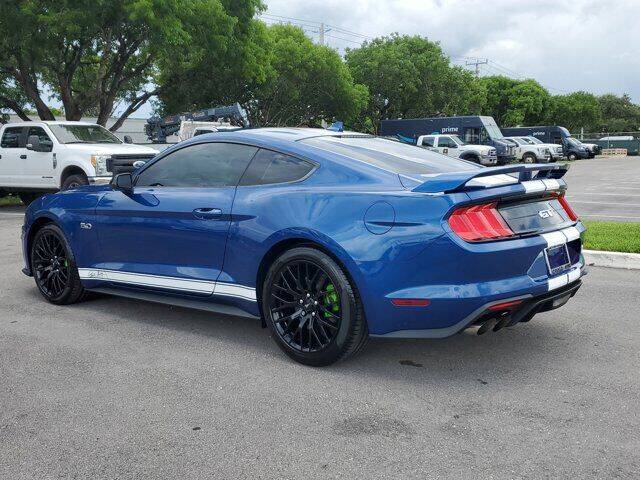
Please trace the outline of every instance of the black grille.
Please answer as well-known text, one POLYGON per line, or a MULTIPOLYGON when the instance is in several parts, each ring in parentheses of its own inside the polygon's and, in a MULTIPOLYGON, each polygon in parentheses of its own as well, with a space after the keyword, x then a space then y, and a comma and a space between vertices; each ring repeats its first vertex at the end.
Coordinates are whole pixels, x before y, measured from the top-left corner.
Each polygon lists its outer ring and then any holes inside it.
POLYGON ((146 162, 153 158, 156 155, 150 154, 117 154, 111 156, 107 161, 107 170, 113 174, 114 176, 123 173, 131 173, 136 169, 132 166, 135 162, 142 161, 146 162))

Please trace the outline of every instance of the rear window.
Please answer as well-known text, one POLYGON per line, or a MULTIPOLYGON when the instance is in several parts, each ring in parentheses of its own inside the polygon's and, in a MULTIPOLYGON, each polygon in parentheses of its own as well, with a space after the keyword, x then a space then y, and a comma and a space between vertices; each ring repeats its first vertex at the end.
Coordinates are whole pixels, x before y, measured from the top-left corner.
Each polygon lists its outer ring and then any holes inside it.
POLYGON ((327 136, 304 139, 302 143, 361 161, 392 172, 405 175, 416 174, 430 174, 465 171, 483 168, 466 161, 449 157, 418 147, 381 138, 362 135, 358 136, 327 136))

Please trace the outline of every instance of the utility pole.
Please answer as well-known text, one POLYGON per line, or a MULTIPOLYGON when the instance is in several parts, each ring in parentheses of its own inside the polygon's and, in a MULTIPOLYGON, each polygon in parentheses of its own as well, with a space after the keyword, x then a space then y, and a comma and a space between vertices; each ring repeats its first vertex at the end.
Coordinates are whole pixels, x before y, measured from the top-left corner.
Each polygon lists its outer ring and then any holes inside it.
POLYGON ((320 23, 319 32, 319 44, 324 46, 325 44, 325 25, 324 23, 320 23))
POLYGON ((474 60, 465 62, 466 66, 475 66, 475 73, 476 77, 478 77, 480 73, 480 65, 484 65, 489 63, 487 58, 486 60, 486 58, 482 60, 478 58, 474 60))

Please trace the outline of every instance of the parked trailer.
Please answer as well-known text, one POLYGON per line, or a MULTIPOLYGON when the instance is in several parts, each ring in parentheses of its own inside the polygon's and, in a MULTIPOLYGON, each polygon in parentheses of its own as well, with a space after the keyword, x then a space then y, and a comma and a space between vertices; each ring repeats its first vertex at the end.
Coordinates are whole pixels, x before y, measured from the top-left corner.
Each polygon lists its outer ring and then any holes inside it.
POLYGON ((412 138, 415 142, 421 135, 440 134, 455 134, 468 144, 495 146, 499 163, 503 164, 515 161, 515 147, 504 139, 503 134, 493 118, 488 116, 458 116, 456 117, 439 117, 429 118, 382 120, 379 134, 383 136, 393 136, 400 135, 412 138))

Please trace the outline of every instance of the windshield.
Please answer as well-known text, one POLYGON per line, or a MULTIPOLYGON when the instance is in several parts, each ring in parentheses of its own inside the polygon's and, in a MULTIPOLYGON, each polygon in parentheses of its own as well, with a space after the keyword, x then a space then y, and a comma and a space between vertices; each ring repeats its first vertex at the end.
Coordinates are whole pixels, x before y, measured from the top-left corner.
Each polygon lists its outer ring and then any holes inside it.
POLYGON ((523 140, 530 144, 541 144, 544 143, 540 140, 534 137, 530 137, 530 136, 528 137, 523 137, 523 140))
POLYGON ((489 121, 481 116, 483 118, 482 122, 487 132, 491 139, 500 139, 504 138, 504 137, 501 131, 495 123, 495 122, 491 117, 489 121))
POLYGON ((97 143, 120 144, 122 143, 116 136, 104 128, 98 125, 84 125, 62 124, 53 124, 49 126, 59 142, 63 144, 84 143, 97 143))
POLYGON ((460 146, 464 146, 465 144, 460 138, 459 136, 455 135, 451 135, 450 137, 452 138, 454 142, 460 146))
POLYGON ((428 174, 474 170, 481 167, 466 161, 449 157, 418 147, 381 138, 364 135, 360 136, 326 136, 303 139, 302 143, 361 161, 385 170, 400 174, 428 174))
POLYGON ((510 138, 504 138, 508 141, 510 141, 516 144, 517 145, 522 145, 525 143, 522 139, 513 137, 508 137, 510 138))
POLYGON ((582 147, 583 146, 581 142, 576 139, 572 137, 567 137, 566 139, 567 143, 578 147, 582 147))

